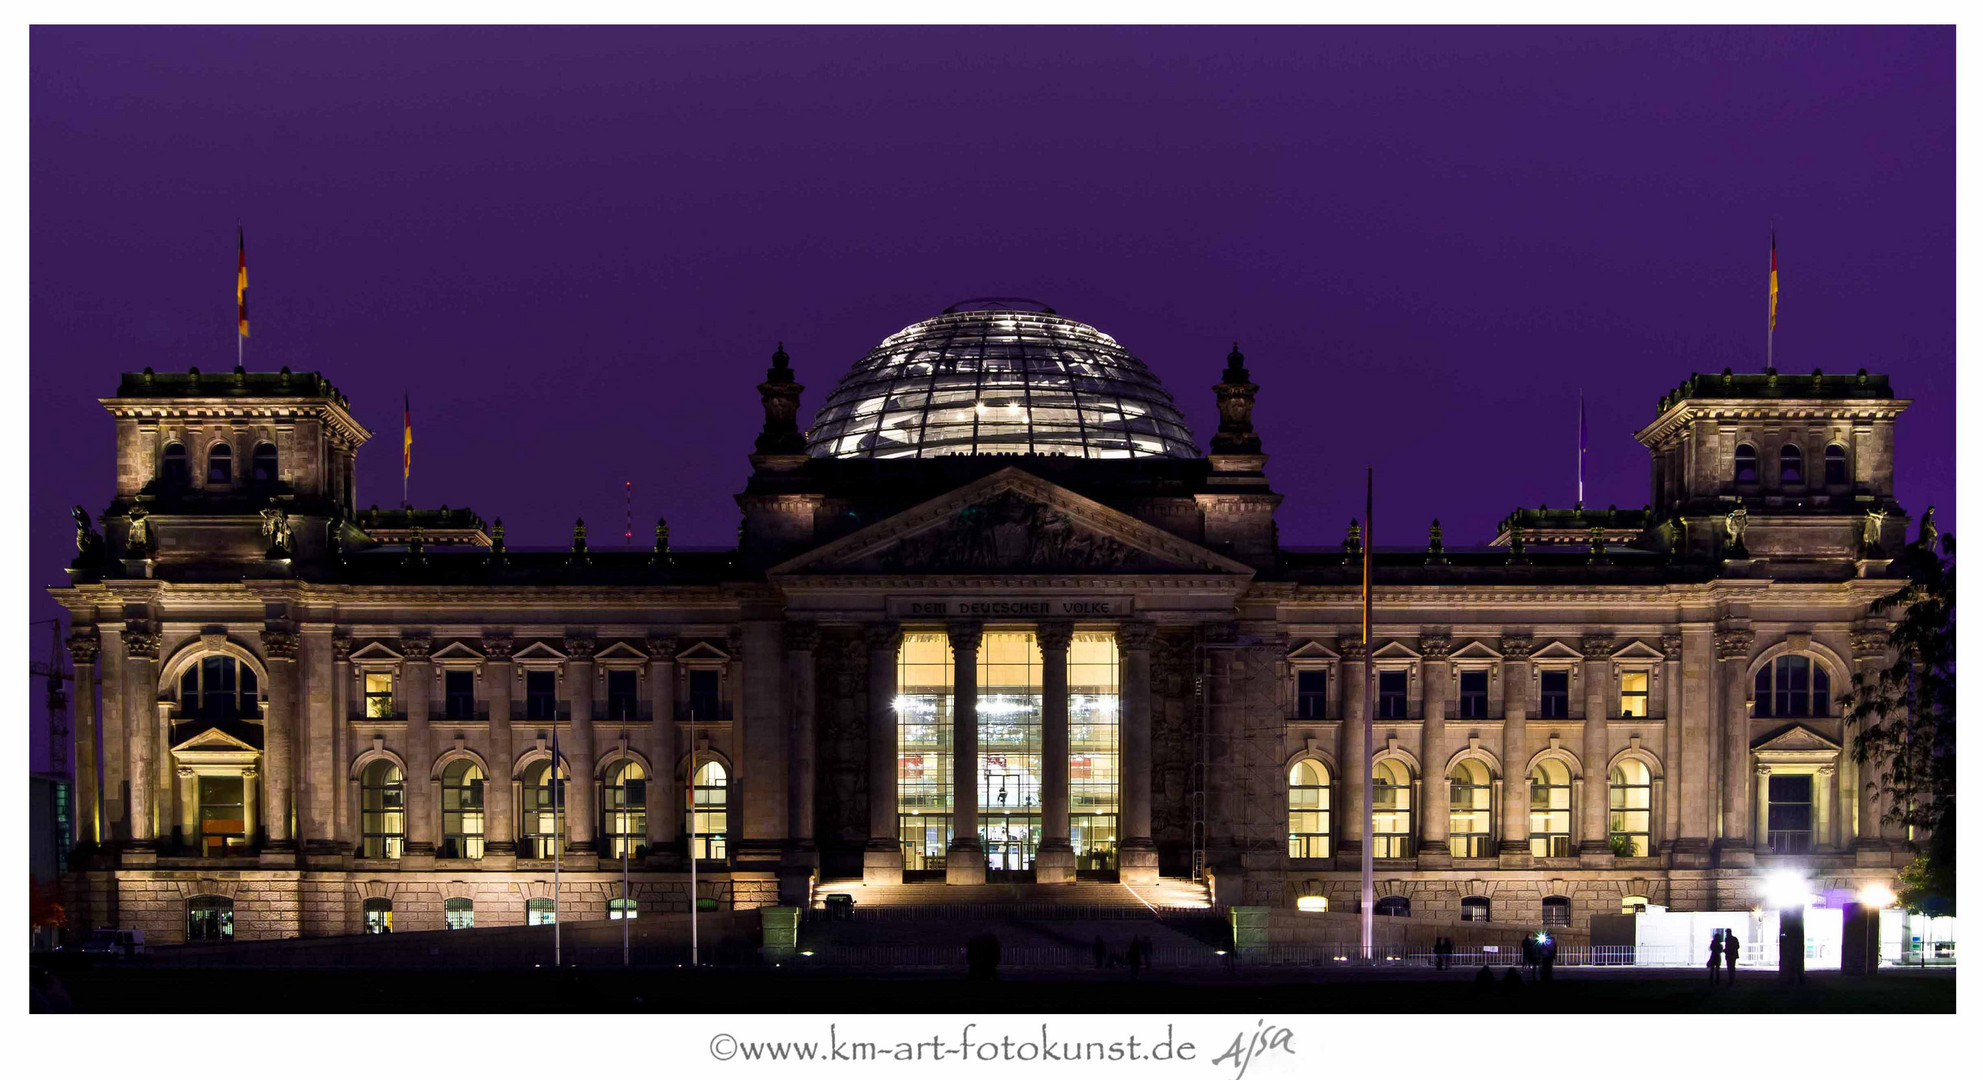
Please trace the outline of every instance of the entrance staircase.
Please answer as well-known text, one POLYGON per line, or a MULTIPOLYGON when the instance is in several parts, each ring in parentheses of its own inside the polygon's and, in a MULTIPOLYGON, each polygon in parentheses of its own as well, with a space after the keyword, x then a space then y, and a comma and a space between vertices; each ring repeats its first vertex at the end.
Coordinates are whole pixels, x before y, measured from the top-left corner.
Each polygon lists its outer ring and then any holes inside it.
POLYGON ((828 894, 846 894, 854 898, 856 918, 912 914, 933 917, 1050 919, 1142 918, 1178 915, 1212 915, 1209 892, 1205 885, 1178 878, 1163 878, 1153 884, 1134 887, 1114 882, 1084 881, 1053 885, 1012 882, 954 886, 939 882, 913 882, 889 886, 869 886, 858 879, 826 880, 814 886, 812 907, 821 909, 828 894))

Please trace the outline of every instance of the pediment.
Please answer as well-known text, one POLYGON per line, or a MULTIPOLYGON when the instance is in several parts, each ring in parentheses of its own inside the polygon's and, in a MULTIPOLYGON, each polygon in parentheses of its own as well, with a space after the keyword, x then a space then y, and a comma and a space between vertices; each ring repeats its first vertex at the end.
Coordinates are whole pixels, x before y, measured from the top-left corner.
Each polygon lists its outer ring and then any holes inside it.
POLYGON ((1374 661, 1380 661, 1417 660, 1422 658, 1422 653, 1399 641, 1391 641, 1373 651, 1371 656, 1374 661))
POLYGON ((257 753, 257 748, 218 729, 209 727, 171 748, 174 754, 191 751, 223 751, 257 753))
POLYGON ((1838 753, 1841 749, 1840 745, 1807 727, 1800 725, 1793 725, 1754 745, 1753 749, 1758 755, 1791 753, 1796 754, 1819 753, 1829 755, 1838 753))
POLYGON ((1474 640, 1450 653, 1449 659, 1456 662, 1468 661, 1483 662, 1499 661, 1502 657, 1501 653, 1478 640, 1474 640))
POLYGON ((1288 660, 1333 661, 1341 659, 1339 653, 1316 639, 1310 639, 1289 652, 1288 660))
POLYGON ((1008 467, 790 560, 770 570, 773 576, 800 574, 1093 573, 1189 573, 1252 576, 1251 567, 1019 469, 1008 467))
POLYGON ((595 659, 600 662, 627 661, 646 662, 649 658, 645 652, 623 641, 618 641, 596 652, 595 659))
POLYGON ((1641 662, 1645 661, 1662 662, 1666 659, 1662 652, 1639 640, 1635 640, 1623 647, 1615 650, 1611 656, 1614 661, 1626 661, 1641 662))
POLYGON ((1559 640, 1553 640, 1546 645, 1532 651, 1530 659, 1534 661, 1580 661, 1584 658, 1582 653, 1559 640))
POLYGON ((479 662, 487 658, 483 653, 461 641, 455 641, 431 653, 431 659, 436 662, 456 661, 461 662, 479 662))
POLYGON ((676 655, 676 662, 695 661, 721 661, 726 662, 732 659, 729 653, 705 640, 696 642, 688 648, 680 650, 676 655))
POLYGON ((515 650, 513 660, 518 664, 541 663, 559 663, 567 659, 567 654, 543 641, 536 641, 521 649, 515 650))
POLYGON ((396 662, 403 659, 403 654, 380 641, 373 641, 360 648, 353 651, 350 656, 351 660, 360 662, 367 661, 387 661, 396 662))

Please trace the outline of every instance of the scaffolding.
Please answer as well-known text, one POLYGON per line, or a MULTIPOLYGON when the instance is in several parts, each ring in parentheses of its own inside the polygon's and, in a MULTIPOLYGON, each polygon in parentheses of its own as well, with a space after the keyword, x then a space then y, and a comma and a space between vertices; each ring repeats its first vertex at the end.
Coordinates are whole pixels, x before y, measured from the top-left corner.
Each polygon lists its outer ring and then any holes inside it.
POLYGON ((1280 770, 1287 691, 1287 663, 1284 649, 1274 639, 1216 632, 1202 635, 1194 647, 1195 754, 1189 773, 1191 880, 1205 883, 1215 857, 1228 856, 1247 868, 1274 864, 1285 853, 1286 820, 1282 810, 1285 782, 1280 770))

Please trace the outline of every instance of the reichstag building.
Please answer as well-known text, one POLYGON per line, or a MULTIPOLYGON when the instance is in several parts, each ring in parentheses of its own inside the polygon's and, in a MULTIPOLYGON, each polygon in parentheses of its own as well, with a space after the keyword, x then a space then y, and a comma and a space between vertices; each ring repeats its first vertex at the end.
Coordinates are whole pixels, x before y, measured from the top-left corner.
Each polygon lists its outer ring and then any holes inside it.
POLYGON ((828 885, 884 904, 997 885, 1038 901, 1086 880, 1231 904, 1356 910, 1360 852, 1372 848, 1383 913, 1573 926, 1642 902, 1684 910, 1749 910, 1768 871, 1795 866, 1820 890, 1888 879, 1908 857, 1853 755, 1839 700, 1855 674, 1888 662, 1888 625, 1870 612, 1911 524, 1894 497, 1894 424, 1906 406, 1880 374, 1681 373, 1637 433, 1652 465, 1644 509, 1513 508, 1490 544, 1446 548, 1435 526, 1392 524, 1374 558, 1376 625, 1366 678, 1358 531, 1283 545, 1254 384, 1236 347, 1215 386, 1220 422, 1205 451, 1149 368, 1107 334, 1034 303, 966 302, 887 337, 841 379, 803 429, 799 378, 781 345, 758 389, 764 410, 734 550, 674 550, 661 523, 651 548, 550 550, 508 548, 501 521, 461 509, 361 509, 353 462, 371 435, 322 373, 130 372, 105 400, 117 439, 115 495, 97 512, 77 507, 78 556, 62 587, 79 685, 101 680, 101 702, 78 695, 74 925, 138 927, 155 943, 519 924, 549 919, 555 859, 563 920, 687 910, 693 862, 700 896, 726 909, 805 903, 828 885), (1358 810, 1368 783, 1377 809, 1367 836, 1358 810), (1377 720, 1369 746, 1358 718, 1373 694, 1377 720))

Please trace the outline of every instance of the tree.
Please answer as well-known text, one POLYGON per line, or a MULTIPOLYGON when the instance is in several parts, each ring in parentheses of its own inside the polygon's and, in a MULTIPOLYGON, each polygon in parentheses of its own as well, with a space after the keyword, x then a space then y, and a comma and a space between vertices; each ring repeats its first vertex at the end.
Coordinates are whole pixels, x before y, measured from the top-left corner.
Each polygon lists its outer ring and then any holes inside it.
POLYGON ((1885 821, 1910 828, 1915 859, 1901 874, 1901 900, 1910 910, 1953 915, 1955 900, 1955 828, 1956 735, 1955 726, 1956 603, 1955 536, 1941 537, 1938 552, 1931 511, 1924 519, 1921 540, 1907 547, 1898 562, 1908 584, 1872 603, 1869 614, 1897 613, 1890 632, 1891 663, 1879 671, 1855 674, 1852 691, 1843 697, 1848 724, 1856 728, 1855 760, 1870 768, 1865 774, 1886 798, 1885 821))

